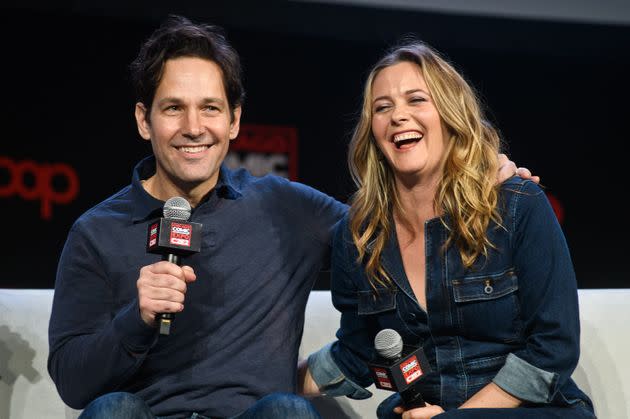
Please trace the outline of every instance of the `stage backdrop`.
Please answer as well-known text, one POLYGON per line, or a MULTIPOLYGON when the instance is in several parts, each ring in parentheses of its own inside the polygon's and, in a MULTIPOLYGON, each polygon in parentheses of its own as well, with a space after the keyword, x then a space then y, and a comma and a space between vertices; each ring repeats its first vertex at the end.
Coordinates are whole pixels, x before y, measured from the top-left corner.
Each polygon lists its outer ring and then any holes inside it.
MULTIPOLYGON (((210 10, 202 3, 174 9, 159 1, 146 8, 127 9, 107 1, 58 9, 47 6, 2 6, 3 74, 2 138, 0 142, 0 209, 3 223, 1 247, 0 287, 40 288, 53 287, 57 261, 70 226, 79 215, 129 183, 134 164, 150 152, 150 146, 138 136, 133 117, 134 102, 127 69, 143 39, 171 12, 223 26, 244 60, 246 95, 241 136, 234 142, 228 164, 247 167, 257 174, 272 172, 309 184, 345 202, 353 191, 345 160, 348 139, 360 104, 361 89, 368 68, 387 47, 411 33, 445 53, 478 89, 488 107, 490 119, 501 129, 510 158, 539 175, 556 210, 571 249, 580 287, 630 287, 625 251, 626 213, 623 201, 626 190, 626 155, 630 62, 630 27, 519 20, 305 4, 267 6, 217 5, 210 10)), ((316 287, 327 288, 327 273, 323 273, 316 287)))

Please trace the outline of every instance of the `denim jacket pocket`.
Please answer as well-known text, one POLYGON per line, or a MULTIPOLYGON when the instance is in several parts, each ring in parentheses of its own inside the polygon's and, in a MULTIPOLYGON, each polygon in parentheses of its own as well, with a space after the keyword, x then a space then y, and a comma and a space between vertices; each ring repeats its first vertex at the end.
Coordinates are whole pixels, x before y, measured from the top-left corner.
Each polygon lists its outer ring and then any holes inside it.
POLYGON ((517 296, 518 286, 518 279, 513 269, 509 269, 498 273, 464 277, 459 279, 455 279, 451 281, 458 325, 463 336, 488 339, 493 341, 514 342, 520 335, 519 305, 517 296))
POLYGON ((397 289, 391 289, 379 288, 377 292, 371 290, 367 291, 357 291, 358 303, 358 315, 369 315, 381 313, 394 310, 396 309, 396 299, 397 289))
POLYGON ((452 280, 455 301, 458 303, 473 301, 490 300, 498 298, 518 290, 518 280, 512 269, 508 271, 493 275, 486 275, 478 277, 468 277, 468 278, 452 280))

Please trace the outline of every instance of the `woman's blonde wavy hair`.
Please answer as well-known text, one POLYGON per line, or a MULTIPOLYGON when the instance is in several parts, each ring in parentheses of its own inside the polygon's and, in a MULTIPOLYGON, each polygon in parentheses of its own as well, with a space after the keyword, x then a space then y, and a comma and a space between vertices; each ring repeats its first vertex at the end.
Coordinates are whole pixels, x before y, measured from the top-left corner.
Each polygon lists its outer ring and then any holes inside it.
POLYGON ((372 88, 375 77, 385 68, 401 62, 416 63, 426 82, 434 103, 450 137, 447 144, 443 175, 438 185, 434 203, 437 212, 448 216, 440 218, 450 233, 444 249, 453 242, 457 246, 464 266, 469 268, 480 255, 487 256, 490 247, 494 247, 485 234, 491 220, 500 225, 501 221, 497 210, 498 190, 496 186, 500 140, 498 133, 484 118, 479 99, 471 87, 457 71, 431 47, 419 41, 413 41, 394 48, 373 67, 365 84, 362 111, 349 146, 348 163, 352 177, 358 189, 351 199, 350 218, 351 235, 358 252, 358 262, 363 263, 372 287, 391 286, 391 280, 379 260, 393 227, 392 213, 404 214, 395 185, 394 174, 378 147, 372 133, 372 88))

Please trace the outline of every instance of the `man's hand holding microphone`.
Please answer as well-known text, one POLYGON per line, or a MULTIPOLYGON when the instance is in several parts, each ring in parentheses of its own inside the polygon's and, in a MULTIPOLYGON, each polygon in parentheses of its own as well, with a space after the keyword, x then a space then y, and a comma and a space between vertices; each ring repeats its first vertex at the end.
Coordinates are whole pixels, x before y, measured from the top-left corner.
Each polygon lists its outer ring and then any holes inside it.
POLYGON ((193 269, 189 266, 177 266, 176 264, 166 261, 159 261, 159 262, 142 267, 137 282, 138 296, 140 313, 142 318, 145 323, 151 326, 156 326, 156 317, 162 313, 174 313, 181 312, 184 308, 185 296, 188 283, 195 281, 196 277, 193 269))
POLYGON ((179 197, 174 197, 167 200, 163 208, 164 217, 149 223, 147 235, 147 252, 161 254, 162 261, 141 268, 137 284, 140 314, 144 322, 152 326, 158 326, 162 335, 169 335, 175 313, 180 312, 184 309, 184 302, 188 284, 196 280, 196 276, 192 267, 181 264, 181 257, 200 252, 200 238, 202 225, 188 221, 191 215, 191 207, 186 199, 179 197))

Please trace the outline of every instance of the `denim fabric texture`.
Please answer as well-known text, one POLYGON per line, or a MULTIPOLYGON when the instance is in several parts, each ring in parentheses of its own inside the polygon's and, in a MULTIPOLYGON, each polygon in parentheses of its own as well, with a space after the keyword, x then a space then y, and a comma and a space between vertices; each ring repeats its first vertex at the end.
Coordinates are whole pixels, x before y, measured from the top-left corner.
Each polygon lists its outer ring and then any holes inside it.
MULTIPOLYGON (((551 406, 547 405, 523 408, 499 409, 484 408, 466 409, 453 409, 437 415, 432 419, 563 419, 595 419, 592 409, 584 403, 573 404, 570 408, 551 406)), ((377 409, 377 417, 380 419, 400 419, 401 415, 394 413, 393 409, 401 404, 402 400, 398 394, 394 394, 382 402, 377 409)))
POLYGON ((320 415, 312 404, 306 399, 294 394, 286 393, 275 393, 264 397, 258 401, 251 407, 241 414, 229 419, 273 419, 284 418, 307 419, 319 419, 320 415))
MULTIPOLYGON (((426 281, 427 311, 420 307, 405 274, 395 230, 382 254, 382 263, 393 282, 393 287, 373 291, 362 267, 356 263, 358 254, 350 236, 347 216, 338 226, 333 239, 332 280, 331 289, 334 306, 342 313, 336 342, 322 350, 330 354, 312 354, 309 358, 309 368, 319 386, 324 387, 342 375, 356 385, 367 387, 374 381, 366 364, 374 355, 373 338, 381 329, 390 328, 399 332, 405 344, 423 347, 433 370, 418 382, 425 400, 447 409, 457 408, 491 381, 529 405, 548 405, 567 407, 583 402, 592 411, 590 400, 570 378, 579 358, 579 316, 576 280, 565 238, 544 192, 535 183, 514 177, 501 184, 499 207, 502 220, 501 226, 489 225, 488 235, 495 248, 491 249, 487 258, 480 257, 471 268, 465 270, 456 246, 444 247, 449 232, 442 222, 449 223, 448 217, 431 219, 425 223, 426 281)), ((348 397, 363 398, 354 388, 336 383, 336 389, 345 388, 348 397)))
POLYGON ((364 388, 355 383, 341 372, 332 358, 330 348, 333 344, 332 343, 310 355, 308 360, 312 377, 316 383, 322 383, 319 389, 322 394, 333 397, 340 396, 347 396, 353 399, 365 399, 371 397, 372 393, 364 388))
POLYGON ((134 394, 125 392, 114 392, 102 396, 92 401, 83 411, 78 419, 101 419, 122 418, 145 419, 155 419, 155 417, 146 403, 143 399, 134 394))
MULTIPOLYGON (((190 415, 160 416, 154 416, 149 407, 141 398, 131 393, 117 392, 104 395, 91 402, 81 414, 79 419, 110 419, 114 418, 143 419, 174 419, 178 418, 199 419, 216 419, 195 412, 190 415)), ((319 419, 320 415, 309 401, 297 395, 288 393, 275 393, 266 396, 259 400, 244 412, 229 419, 270 419, 285 418, 308 419, 319 419)))

